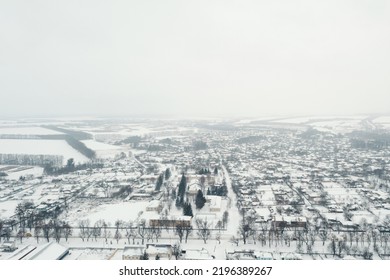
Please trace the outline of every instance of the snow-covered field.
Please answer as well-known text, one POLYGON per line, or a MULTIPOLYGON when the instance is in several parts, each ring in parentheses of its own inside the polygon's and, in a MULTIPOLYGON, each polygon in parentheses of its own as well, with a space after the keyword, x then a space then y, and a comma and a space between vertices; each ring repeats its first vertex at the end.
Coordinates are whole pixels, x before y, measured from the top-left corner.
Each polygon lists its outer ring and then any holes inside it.
POLYGON ((341 119, 348 121, 360 121, 367 117, 368 116, 357 115, 355 116, 316 116, 298 117, 286 118, 274 120, 274 122, 281 123, 302 124, 308 123, 311 122, 321 122, 332 121, 336 120, 341 119))
POLYGON ((63 133, 48 129, 41 127, 32 126, 30 127, 0 127, 0 135, 56 135, 63 134, 63 133))
POLYGON ((374 123, 384 128, 389 129, 390 129, 390 116, 381 116, 383 117, 379 117, 373 120, 374 123))
MULTIPOLYGON (((30 167, 25 167, 15 166, 15 167, 11 169, 7 169, 7 179, 12 180, 17 180, 22 176, 26 176, 31 175, 35 177, 40 176, 43 174, 43 170, 45 170, 41 167, 34 167, 28 166, 30 167)), ((0 166, 0 170, 2 166, 0 166)))
POLYGON ((97 221, 101 219, 113 226, 116 220, 122 220, 126 222, 132 221, 136 220, 141 210, 146 208, 149 203, 148 201, 130 201, 128 202, 124 202, 109 204, 103 204, 99 205, 98 202, 87 203, 81 205, 77 205, 70 210, 69 211, 67 217, 73 224, 73 225, 77 227, 78 221, 83 220, 89 219, 92 225, 97 221))
POLYGON ((0 204, 0 218, 8 218, 13 215, 16 207, 20 201, 16 200, 8 200, 6 201, 1 201, 0 204))
POLYGON ((98 158, 112 158, 116 155, 123 151, 123 153, 127 151, 121 147, 96 141, 94 140, 86 140, 82 141, 87 147, 95 151, 98 158))
POLYGON ((390 116, 381 116, 383 117, 379 117, 373 120, 373 122, 378 123, 390 123, 390 116))
POLYGON ((361 120, 357 119, 350 119, 348 120, 337 120, 321 121, 310 123, 311 126, 320 131, 327 132, 343 133, 344 132, 352 132, 353 130, 362 129, 361 120))
POLYGON ((301 117, 299 118, 295 118, 279 119, 272 122, 280 123, 284 123, 299 124, 303 124, 308 122, 312 119, 308 117, 301 117))
POLYGON ((357 203, 362 200, 362 198, 354 189, 346 188, 336 183, 331 183, 323 182, 323 184, 325 188, 325 190, 335 202, 340 204, 347 203, 357 203))
POLYGON ((69 158, 73 158, 76 163, 83 163, 88 161, 88 158, 83 155, 74 149, 70 146, 63 140, 47 140, 25 139, 0 139, 0 154, 15 154, 38 155, 58 155, 63 156, 63 163, 64 165, 69 158))
POLYGON ((354 130, 362 128, 361 121, 368 116, 362 116, 324 116, 302 117, 291 118, 279 119, 272 122, 278 123, 299 124, 304 124, 309 125, 316 129, 320 131, 337 133, 342 132, 350 132, 354 130))

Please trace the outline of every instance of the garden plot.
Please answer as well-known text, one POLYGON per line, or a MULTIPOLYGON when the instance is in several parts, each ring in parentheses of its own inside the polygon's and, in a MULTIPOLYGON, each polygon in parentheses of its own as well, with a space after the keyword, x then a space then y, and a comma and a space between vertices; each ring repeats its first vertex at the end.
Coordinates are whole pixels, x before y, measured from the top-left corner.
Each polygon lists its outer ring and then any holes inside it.
POLYGON ((367 221, 368 224, 375 224, 377 220, 377 217, 373 214, 365 210, 360 210, 362 211, 353 211, 352 222, 356 223, 357 224, 361 224, 363 220, 367 221))
POLYGON ((271 206, 275 205, 275 199, 274 194, 272 189, 272 185, 262 185, 256 189, 256 193, 258 198, 264 206, 271 206))
POLYGON ((362 200, 361 196, 357 193, 354 189, 346 188, 336 183, 323 183, 325 189, 324 189, 334 201, 338 204, 347 204, 360 203, 362 200))

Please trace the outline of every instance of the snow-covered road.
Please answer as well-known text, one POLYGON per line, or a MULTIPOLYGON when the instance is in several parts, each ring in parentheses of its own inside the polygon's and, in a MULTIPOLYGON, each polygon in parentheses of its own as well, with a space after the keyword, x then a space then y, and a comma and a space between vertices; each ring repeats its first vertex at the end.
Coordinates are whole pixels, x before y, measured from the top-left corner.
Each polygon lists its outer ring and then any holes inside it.
POLYGON ((236 195, 233 190, 230 177, 228 172, 225 166, 222 165, 222 169, 224 174, 225 181, 228 189, 228 199, 231 201, 230 206, 227 210, 229 214, 229 219, 227 225, 226 231, 223 234, 229 236, 229 240, 232 235, 237 235, 237 232, 241 218, 242 218, 238 208, 237 205, 237 200, 236 195))

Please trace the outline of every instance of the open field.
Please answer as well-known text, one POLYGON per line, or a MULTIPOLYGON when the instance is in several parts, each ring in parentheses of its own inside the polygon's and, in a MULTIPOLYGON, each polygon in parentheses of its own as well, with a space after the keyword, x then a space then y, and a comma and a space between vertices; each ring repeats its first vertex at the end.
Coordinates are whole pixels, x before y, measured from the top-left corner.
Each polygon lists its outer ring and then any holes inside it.
POLYGON ((76 163, 83 163, 88 161, 88 159, 80 153, 71 147, 63 140, 47 140, 25 139, 0 139, 0 154, 9 154, 42 155, 56 155, 63 156, 63 164, 66 164, 66 162, 69 158, 73 158, 76 163))

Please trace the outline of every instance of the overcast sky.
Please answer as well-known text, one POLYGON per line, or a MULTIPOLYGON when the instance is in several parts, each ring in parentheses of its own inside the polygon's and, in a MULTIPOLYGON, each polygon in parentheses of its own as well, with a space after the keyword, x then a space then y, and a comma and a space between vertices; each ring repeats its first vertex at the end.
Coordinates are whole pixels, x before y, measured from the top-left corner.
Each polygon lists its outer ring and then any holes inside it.
POLYGON ((100 115, 118 115, 235 116, 390 113, 390 1, 374 0, 328 1, 260 1, 217 1, 149 0, 135 1, 56 0, 38 1, 0 0, 0 78, 1 116, 100 115))

